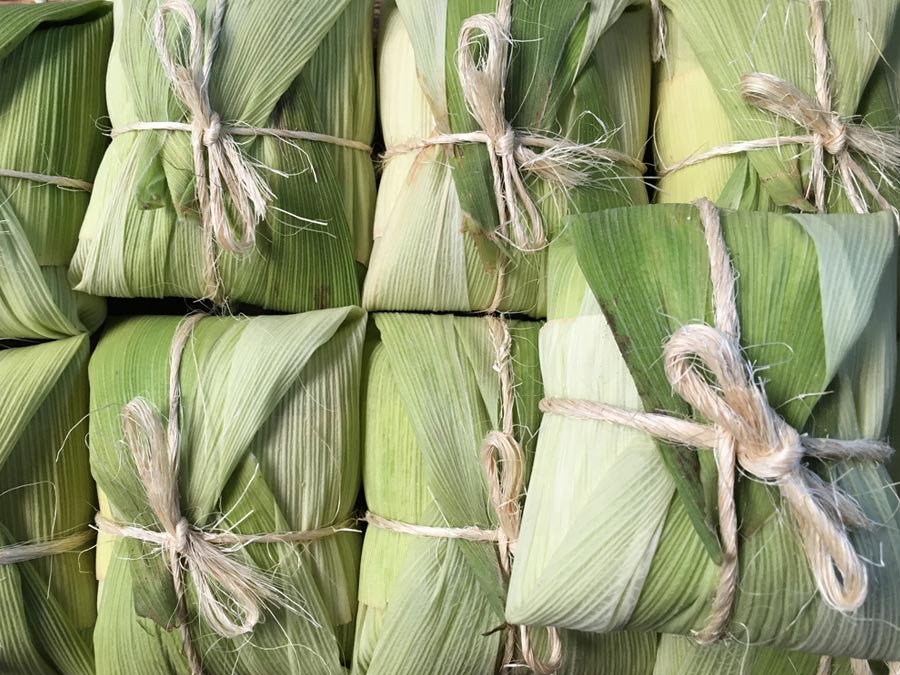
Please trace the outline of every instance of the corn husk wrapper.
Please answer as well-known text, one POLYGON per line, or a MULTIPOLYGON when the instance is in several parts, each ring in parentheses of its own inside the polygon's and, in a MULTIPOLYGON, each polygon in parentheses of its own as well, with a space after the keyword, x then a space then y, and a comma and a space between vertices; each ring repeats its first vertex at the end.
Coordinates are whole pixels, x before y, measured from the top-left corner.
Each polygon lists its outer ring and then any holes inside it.
MULTIPOLYGON (((497 290, 498 268, 504 266, 504 281, 499 308, 543 318, 547 312, 546 251, 528 253, 490 238, 496 229, 498 217, 487 149, 479 144, 427 148, 396 155, 386 160, 376 208, 373 255, 364 291, 364 305, 371 310, 480 311, 490 306, 497 290)), ((514 2, 512 8, 512 48, 505 95, 506 116, 514 128, 542 131, 585 143, 601 140, 601 144, 640 159, 645 141, 646 115, 632 99, 647 96, 646 87, 639 87, 649 66, 647 49, 637 47, 649 40, 649 12, 644 9, 622 13, 627 1, 602 1, 590 7, 576 0, 564 0, 549 12, 538 3, 514 2), (631 55, 621 55, 622 43, 631 43, 631 55)), ((495 12, 495 0, 422 2, 399 0, 382 5, 379 68, 382 125, 388 150, 439 134, 477 131, 478 124, 466 109, 456 65, 457 40, 463 21, 474 14, 495 12)), ((574 211, 645 202, 647 196, 636 169, 619 166, 598 168, 587 186, 564 190, 525 175, 529 193, 541 212, 548 237, 558 234, 565 215, 574 211)))
MULTIPOLYGON (((367 143, 372 140, 374 121, 371 33, 372 1, 339 0, 325 4, 312 0, 278 0, 262 3, 247 0, 230 0, 225 7, 223 25, 212 67, 210 101, 224 124, 316 132, 367 143)), ((241 150, 258 165, 275 198, 258 230, 255 248, 242 256, 219 251, 217 267, 226 298, 284 312, 357 304, 359 271, 367 259, 375 187, 371 159, 366 152, 323 142, 240 136, 241 150)), ((205 297, 203 248, 189 132, 142 130, 117 135, 103 159, 70 274, 78 288, 105 295, 123 297, 205 297)), ((107 84, 111 123, 114 129, 138 122, 191 121, 176 100, 150 36, 157 0, 129 0, 116 4, 116 32, 107 84)), ((184 22, 172 16, 165 21, 173 50, 189 42, 184 22)), ((204 2, 192 2, 208 30, 211 13, 204 2)), ((236 227, 237 217, 232 211, 230 224, 236 227)))
MULTIPOLYGON (((638 432, 608 424, 549 415, 542 426, 507 607, 507 620, 593 631, 636 629, 685 634, 705 627, 718 577, 720 554, 717 531, 715 462, 710 452, 668 446, 638 432)), ((884 434, 893 385, 884 374, 892 372, 896 361, 894 225, 890 216, 786 216, 730 211, 723 215, 724 232, 738 276, 738 307, 748 361, 763 369, 770 404, 796 428, 820 437, 879 438, 884 434)), ((547 397, 587 398, 622 407, 690 417, 691 411, 666 382, 660 356, 664 339, 682 324, 711 318, 708 254, 696 210, 689 206, 624 208, 590 215, 573 224, 581 267, 609 321, 596 313, 548 323, 541 335, 542 370, 547 397)), ((900 609, 892 579, 900 562, 900 542, 896 541, 895 498, 884 468, 850 462, 820 469, 859 501, 874 527, 851 533, 857 551, 869 562, 868 600, 854 615, 845 616, 826 608, 817 592, 792 520, 773 489, 751 479, 739 479, 736 498, 740 525, 740 584, 729 625, 739 642, 817 653, 890 660, 900 657, 900 643, 894 628, 900 609)))
MULTIPOLYGON (((808 0, 750 0, 738 3, 727 0, 664 0, 667 32, 667 57, 657 68, 657 104, 654 145, 658 164, 664 168, 697 154, 732 143, 809 133, 794 123, 746 103, 741 96, 741 76, 755 72, 771 74, 793 84, 815 100, 813 53, 809 38, 810 9, 808 0)), ((830 88, 835 113, 882 130, 896 130, 899 109, 896 94, 897 49, 895 40, 898 0, 850 0, 823 3, 830 62, 830 88)), ((685 202, 704 196, 727 208, 815 211, 808 192, 811 146, 788 145, 711 159, 661 177, 657 201, 670 203, 685 202)), ((839 172, 834 169, 827 181, 827 212, 853 212, 839 181, 839 172)), ((861 162, 888 201, 897 202, 893 186, 862 158, 861 162)), ((872 210, 881 210, 867 193, 862 191, 872 210)), ((831 158, 825 159, 828 171, 834 168, 831 158)), ((886 167, 889 179, 897 167, 886 167)))
MULTIPOLYGON (((381 334, 370 355, 366 387, 364 484, 368 509, 381 516, 413 525, 494 528, 497 524, 480 455, 482 440, 491 429, 500 429, 500 384, 493 366, 496 357, 487 320, 471 317, 378 314, 374 321, 381 334)), ((360 585, 360 610, 353 672, 362 675, 497 673, 507 634, 502 628, 505 588, 495 543, 436 538, 399 533, 369 526, 365 537, 360 585)), ((564 673, 651 673, 656 637, 651 635, 596 636, 564 632, 564 673)), ((528 458, 532 455, 541 393, 537 349, 538 322, 511 321, 516 433, 528 458)), ((540 655, 545 632, 539 629, 533 633, 540 655)))
MULTIPOLYGON (((82 422, 88 408, 87 368, 89 345, 85 335, 37 345, 0 347, 0 380, 14 384, 0 389, 0 546, 41 542, 85 532, 91 524, 96 499, 85 441, 87 428, 82 422)), ((96 583, 93 573, 93 550, 84 550, 40 558, 27 562, 0 566, 0 670, 5 673, 93 675, 94 669, 91 634, 96 616, 96 583)))
MULTIPOLYGON (((103 85, 112 34, 111 6, 106 3, 95 0, 54 4, 0 5, 0 67, 6 75, 0 79, 0 169, 76 179, 90 184, 100 162, 106 142, 96 123, 106 114, 103 85)), ((0 338, 57 339, 95 329, 103 320, 105 308, 102 300, 72 291, 65 276, 90 195, 84 191, 16 177, 0 176, 0 338)))
MULTIPOLYGON (((182 513, 196 526, 209 528, 221 518, 221 526, 246 535, 316 529, 345 521, 354 507, 359 485, 358 404, 364 317, 358 309, 346 308, 295 315, 246 319, 208 318, 199 322, 184 353, 180 374, 183 396, 180 492, 182 513)), ((237 640, 220 639, 197 615, 192 585, 188 595, 191 632, 207 673, 341 672, 351 653, 360 542, 359 533, 341 532, 309 544, 248 545, 237 553, 247 562, 266 572, 285 596, 284 606, 266 606, 265 619, 250 633, 237 640)), ((102 339, 91 362, 92 407, 91 454, 93 472, 106 500, 101 512, 117 521, 158 528, 136 474, 133 457, 121 441, 121 407, 135 396, 142 396, 160 410, 167 410, 169 352, 177 318, 133 318, 113 326, 102 339)), ((98 673, 189 673, 175 621, 173 582, 158 549, 132 539, 105 539, 97 560, 101 582, 98 623, 94 636, 98 673)))

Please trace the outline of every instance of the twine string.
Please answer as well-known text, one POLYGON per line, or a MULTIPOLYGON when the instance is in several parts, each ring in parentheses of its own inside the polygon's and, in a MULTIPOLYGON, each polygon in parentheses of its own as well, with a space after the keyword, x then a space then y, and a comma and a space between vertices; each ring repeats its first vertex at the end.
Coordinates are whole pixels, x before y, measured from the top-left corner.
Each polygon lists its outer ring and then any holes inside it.
POLYGON ((607 422, 640 430, 668 443, 714 450, 719 471, 718 494, 720 531, 724 556, 708 625, 697 636, 703 642, 715 641, 725 633, 737 590, 737 527, 734 498, 734 468, 736 462, 745 473, 778 489, 792 515, 820 595, 829 607, 846 614, 861 607, 869 591, 866 567, 850 539, 847 528, 865 528, 872 525, 855 499, 833 483, 826 482, 804 464, 806 458, 884 462, 893 451, 887 444, 873 440, 843 440, 802 436, 769 406, 763 385, 756 381, 740 347, 733 270, 722 234, 717 210, 708 200, 697 200, 710 257, 716 327, 699 324, 684 325, 671 336, 664 349, 665 374, 674 391, 711 424, 703 424, 662 414, 623 409, 590 400, 548 398, 540 404, 545 413, 607 422))
POLYGON ((93 534, 89 529, 69 535, 43 541, 11 544, 0 547, 0 567, 33 561, 38 559, 67 553, 71 553, 80 551, 93 540, 93 534))
POLYGON ((22 171, 0 168, 0 177, 5 177, 26 180, 42 184, 54 185, 59 187, 88 192, 92 192, 93 186, 91 182, 69 177, 22 171))

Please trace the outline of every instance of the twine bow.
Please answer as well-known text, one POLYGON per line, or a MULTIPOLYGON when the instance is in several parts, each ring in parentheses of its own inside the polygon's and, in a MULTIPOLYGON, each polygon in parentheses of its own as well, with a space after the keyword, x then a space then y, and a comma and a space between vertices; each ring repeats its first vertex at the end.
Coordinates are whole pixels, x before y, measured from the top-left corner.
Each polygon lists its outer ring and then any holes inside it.
POLYGON ((259 622, 267 605, 288 607, 288 600, 272 580, 240 557, 240 553, 248 544, 313 542, 344 530, 355 521, 349 518, 337 526, 297 532, 246 535, 230 532, 206 531, 192 524, 181 512, 178 480, 181 443, 179 418, 181 403, 179 368, 185 345, 196 325, 206 315, 198 314, 187 318, 179 326, 171 343, 168 422, 165 426, 154 408, 143 398, 134 398, 123 407, 123 439, 133 456, 139 479, 158 528, 118 523, 97 513, 96 522, 99 531, 113 536, 130 538, 157 546, 163 551, 173 582, 176 599, 176 610, 185 654, 193 675, 200 675, 203 671, 200 656, 191 639, 186 601, 187 579, 193 585, 200 615, 218 635, 224 638, 236 638, 251 632, 259 622))
POLYGON ((864 604, 868 589, 867 570, 848 535, 848 528, 865 528, 871 524, 856 501, 835 484, 823 480, 803 463, 806 458, 884 462, 892 453, 890 446, 875 440, 842 440, 802 436, 769 406, 763 386, 754 380, 751 367, 741 354, 733 272, 715 206, 706 200, 697 201, 709 251, 716 325, 687 324, 674 333, 664 348, 665 373, 674 391, 711 423, 704 424, 654 413, 626 410, 587 400, 545 399, 540 406, 544 412, 609 422, 643 431, 667 442, 693 447, 714 449, 718 470, 719 525, 723 552, 723 562, 709 623, 697 636, 704 644, 719 639, 726 629, 737 587, 737 523, 734 498, 735 462, 750 476, 777 487, 796 523, 817 588, 826 604, 837 611, 852 612, 864 604))

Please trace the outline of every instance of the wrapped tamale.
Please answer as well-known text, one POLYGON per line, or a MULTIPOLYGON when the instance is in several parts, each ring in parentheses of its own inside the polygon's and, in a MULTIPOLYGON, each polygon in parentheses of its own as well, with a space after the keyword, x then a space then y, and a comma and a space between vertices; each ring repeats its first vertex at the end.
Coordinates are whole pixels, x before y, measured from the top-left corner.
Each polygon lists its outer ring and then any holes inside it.
POLYGON ((262 3, 249 0, 166 0, 128 0, 115 4, 115 34, 107 84, 112 141, 99 170, 70 275, 78 289, 107 296, 208 298, 220 303, 244 303, 287 312, 357 304, 362 266, 367 262, 375 189, 370 147, 374 126, 374 83, 371 41, 372 0, 276 0, 262 3))
POLYGON ((547 323, 541 334, 542 374, 546 392, 543 418, 506 608, 507 621, 593 631, 629 629, 684 634, 708 629, 728 561, 738 565, 720 636, 734 635, 740 642, 835 656, 895 661, 900 655, 900 602, 893 581, 900 561, 895 493, 882 465, 887 449, 881 442, 891 401, 895 361, 895 224, 889 215, 781 215, 759 212, 722 212, 721 225, 734 270, 724 269, 717 254, 715 287, 703 220, 695 207, 684 205, 616 209, 574 218, 571 226, 581 269, 601 310, 547 323), (735 441, 741 472, 731 493, 738 551, 727 561, 720 481, 736 472, 717 472, 718 443, 707 406, 702 415, 675 390, 689 383, 710 396, 717 386, 730 396, 742 391, 755 402, 751 421, 723 403, 722 411, 742 429, 735 441), (707 376, 689 368, 690 379, 666 368, 696 364, 692 358, 674 360, 671 350, 689 333, 710 336, 727 278, 737 279, 735 326, 744 360, 723 370, 716 358, 734 358, 737 340, 729 330, 729 349, 714 347, 715 358, 703 360, 707 376), (784 442, 745 439, 765 422, 782 431, 784 442), (830 535, 814 538, 806 505, 820 518, 830 535), (674 424, 688 425, 678 441, 660 439, 674 424), (648 416, 661 425, 650 434, 632 427, 648 416), (844 546, 838 574, 833 567, 834 542, 844 546), (830 448, 831 454, 812 456, 808 446, 830 448), (761 454, 757 465, 743 449, 749 447, 761 454), (747 379, 740 388, 721 375, 747 379), (818 557, 812 554, 818 544, 830 547, 818 557), (596 417, 598 407, 614 417, 596 417))
POLYGON ((623 11, 623 2, 599 2, 593 10, 579 0, 556 1, 551 12, 541 3, 501 0, 419 2, 391 0, 382 5, 378 63, 381 119, 387 149, 375 216, 373 255, 363 294, 366 309, 474 312, 488 310, 512 311, 543 319, 547 313, 546 244, 562 230, 565 214, 578 211, 645 203, 647 194, 641 179, 649 100, 649 13, 645 8, 623 11))
POLYGON ((5 75, 0 80, 0 285, 0 338, 55 339, 93 330, 102 322, 105 310, 102 300, 71 291, 66 271, 76 247, 79 228, 88 205, 89 191, 106 143, 98 124, 106 112, 103 87, 112 35, 113 20, 111 4, 97 0, 45 4, 0 4, 0 67, 5 75))
POLYGON ((97 525, 104 536, 98 558, 100 592, 94 641, 98 674, 127 673, 342 673, 351 658, 361 537, 352 518, 359 486, 359 387, 365 318, 358 308, 346 308, 272 317, 132 318, 114 324, 103 336, 91 361, 91 466, 103 497, 97 525))
POLYGON ((94 675, 94 665, 91 636, 96 616, 96 583, 93 572, 93 533, 91 527, 96 494, 90 471, 84 419, 88 409, 88 338, 82 335, 31 346, 0 345, 0 450, 0 668, 0 672, 35 675, 94 675))
MULTIPOLYGON (((360 581, 360 608, 353 670, 360 675, 439 674, 521 672, 524 660, 516 627, 503 624, 503 601, 510 550, 497 539, 511 508, 518 513, 518 501, 504 491, 499 511, 490 480, 514 492, 522 486, 533 449, 541 390, 537 350, 538 322, 434 315, 377 314, 374 318, 379 334, 367 365, 363 483, 369 512, 360 581), (505 439, 522 453, 504 453, 489 444, 504 428, 513 432, 505 439), (490 479, 485 464, 497 453, 497 473, 490 479)), ((652 635, 597 636, 564 631, 561 637, 561 667, 535 671, 583 675, 607 672, 650 675, 657 638, 652 635)), ((547 666, 549 639, 541 629, 530 632, 538 662, 547 666)))
POLYGON ((899 3, 895 0, 828 2, 824 0, 707 0, 663 0, 666 32, 666 58, 659 64, 654 142, 659 183, 659 202, 684 202, 704 196, 727 208, 817 210, 845 212, 886 209, 897 203, 896 176, 900 153, 897 137, 896 34, 899 3))

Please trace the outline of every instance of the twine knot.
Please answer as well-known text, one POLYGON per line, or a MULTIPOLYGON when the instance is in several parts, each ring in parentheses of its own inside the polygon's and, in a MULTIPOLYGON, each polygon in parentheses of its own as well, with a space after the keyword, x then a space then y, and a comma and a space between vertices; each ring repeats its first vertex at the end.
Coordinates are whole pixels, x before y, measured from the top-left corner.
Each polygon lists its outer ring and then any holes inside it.
POLYGON ((204 146, 208 148, 219 142, 222 134, 222 128, 220 116, 216 113, 213 113, 210 117, 209 121, 202 128, 202 138, 204 146))
POLYGON ((847 126, 838 115, 832 114, 829 119, 827 129, 817 130, 815 132, 820 138, 826 152, 833 156, 839 155, 848 151, 849 143, 849 134, 847 126))
POLYGON ((681 328, 671 337, 664 350, 666 375, 676 393, 736 442, 736 455, 739 463, 748 473, 761 479, 776 482, 787 479, 800 467, 804 452, 798 432, 785 422, 768 404, 764 390, 754 384, 749 366, 744 359, 739 345, 733 337, 715 328, 704 325, 689 325, 681 328), (707 378, 701 370, 701 364, 712 378, 707 378))
POLYGON ((190 523, 186 518, 182 517, 176 525, 174 534, 171 538, 171 547, 174 552, 180 555, 185 554, 190 544, 189 538, 193 532, 190 523))
POLYGON ((497 155, 501 157, 508 157, 513 155, 517 147, 517 141, 516 134, 513 128, 508 125, 506 131, 494 142, 494 149, 497 155))

